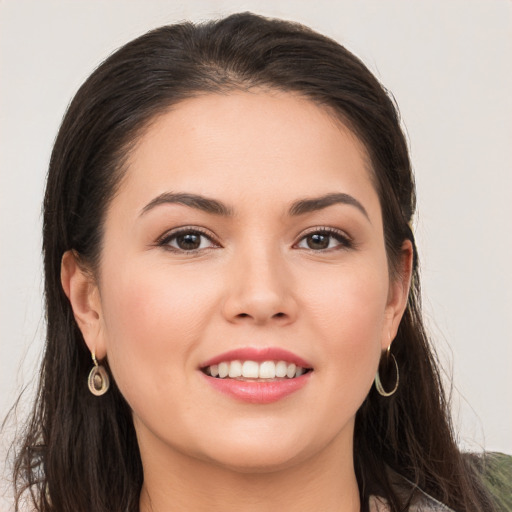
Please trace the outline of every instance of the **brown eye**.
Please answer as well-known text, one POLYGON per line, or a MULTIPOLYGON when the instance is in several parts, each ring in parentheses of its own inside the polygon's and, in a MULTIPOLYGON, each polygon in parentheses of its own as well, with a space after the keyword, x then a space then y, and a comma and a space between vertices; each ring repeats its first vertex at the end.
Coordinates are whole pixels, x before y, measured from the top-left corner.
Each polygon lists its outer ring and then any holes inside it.
POLYGON ((178 248, 186 251, 193 250, 200 248, 202 235, 195 233, 187 233, 175 237, 176 245, 178 248))
POLYGON ((306 243, 309 249, 317 250, 328 249, 331 237, 330 235, 316 233, 306 237, 306 243))
POLYGON ((186 229, 171 233, 164 237, 158 244, 158 245, 175 252, 192 252, 219 246, 208 236, 200 231, 190 229, 186 229))
POLYGON ((321 251, 352 248, 352 243, 349 238, 337 230, 324 230, 313 231, 302 238, 297 245, 298 248, 311 250, 314 251, 321 251))

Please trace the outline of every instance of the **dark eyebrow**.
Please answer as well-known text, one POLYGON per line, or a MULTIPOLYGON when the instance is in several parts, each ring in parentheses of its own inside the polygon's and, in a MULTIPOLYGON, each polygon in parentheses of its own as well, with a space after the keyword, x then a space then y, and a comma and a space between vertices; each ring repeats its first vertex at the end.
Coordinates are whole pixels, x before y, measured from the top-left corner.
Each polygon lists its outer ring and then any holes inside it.
POLYGON ((166 204, 180 204, 201 210, 208 213, 217 215, 226 216, 232 215, 232 210, 228 207, 219 201, 199 195, 188 193, 177 193, 168 192, 161 194, 148 203, 142 210, 140 216, 159 205, 166 204))
POLYGON ((290 215, 295 216, 320 210, 335 204, 339 203, 353 206, 362 212, 367 219, 370 220, 367 211, 361 203, 351 195, 343 193, 332 193, 315 198, 302 199, 294 202, 288 211, 290 215))

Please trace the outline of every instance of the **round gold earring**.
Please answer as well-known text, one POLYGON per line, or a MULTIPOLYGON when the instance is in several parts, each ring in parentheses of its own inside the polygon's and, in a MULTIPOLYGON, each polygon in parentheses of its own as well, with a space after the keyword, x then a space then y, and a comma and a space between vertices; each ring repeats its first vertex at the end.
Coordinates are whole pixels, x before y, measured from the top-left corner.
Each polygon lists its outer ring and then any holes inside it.
POLYGON ((104 394, 108 391, 110 383, 108 374, 104 367, 98 364, 97 360, 95 356, 94 350, 91 355, 94 365, 89 374, 88 379, 88 387, 91 393, 96 396, 100 396, 104 394))
POLYGON ((387 358, 392 357, 396 370, 396 381, 395 385, 391 391, 386 391, 382 385, 380 378, 379 372, 378 368, 375 378, 375 386, 379 394, 384 397, 388 397, 393 395, 397 391, 399 384, 399 370, 397 362, 395 357, 390 351, 390 346, 388 346, 387 353, 387 358))

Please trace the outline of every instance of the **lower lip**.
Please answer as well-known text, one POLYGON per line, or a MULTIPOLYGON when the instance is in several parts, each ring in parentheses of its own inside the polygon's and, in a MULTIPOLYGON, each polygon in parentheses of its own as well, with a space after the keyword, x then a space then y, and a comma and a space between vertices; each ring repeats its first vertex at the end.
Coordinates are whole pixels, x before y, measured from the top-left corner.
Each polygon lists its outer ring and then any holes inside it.
POLYGON ((264 382, 238 381, 240 380, 226 378, 224 379, 211 377, 201 373, 209 384, 218 391, 233 398, 247 403, 262 404, 272 403, 280 400, 298 391, 305 386, 312 373, 311 371, 298 377, 291 379, 287 379, 264 382))

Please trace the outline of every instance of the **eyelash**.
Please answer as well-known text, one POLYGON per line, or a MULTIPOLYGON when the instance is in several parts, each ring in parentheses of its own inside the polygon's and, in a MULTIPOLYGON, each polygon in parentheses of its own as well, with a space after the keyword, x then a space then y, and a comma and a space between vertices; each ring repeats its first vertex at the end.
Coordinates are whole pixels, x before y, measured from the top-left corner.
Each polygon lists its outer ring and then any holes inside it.
POLYGON ((353 249, 355 245, 352 239, 347 234, 340 230, 329 227, 314 227, 301 236, 300 240, 293 246, 297 247, 302 242, 313 235, 320 235, 335 239, 338 243, 337 247, 328 247, 324 249, 314 249, 307 247, 303 247, 303 249, 316 253, 329 252, 331 251, 353 249))
POLYGON ((215 241, 213 236, 207 231, 197 227, 189 227, 185 226, 164 234, 161 238, 157 240, 156 245, 172 252, 183 254, 195 254, 202 251, 214 249, 221 246, 215 241), (211 245, 210 247, 206 247, 187 250, 176 247, 170 245, 171 241, 176 239, 181 235, 197 235, 208 240, 211 245))
MULTIPOLYGON (((172 252, 192 255, 202 251, 209 250, 221 247, 214 239, 211 233, 197 227, 189 227, 185 226, 164 234, 162 237, 157 240, 156 245, 172 252), (172 241, 177 239, 181 235, 197 235, 208 240, 211 246, 202 248, 200 247, 188 250, 170 245, 172 241)), ((316 227, 311 229, 302 235, 298 242, 293 245, 293 247, 303 249, 315 253, 319 253, 340 250, 345 250, 354 248, 354 242, 342 231, 328 227, 316 227), (335 239, 339 244, 335 247, 330 247, 319 249, 314 249, 310 247, 299 247, 299 245, 313 235, 319 235, 335 239)))

